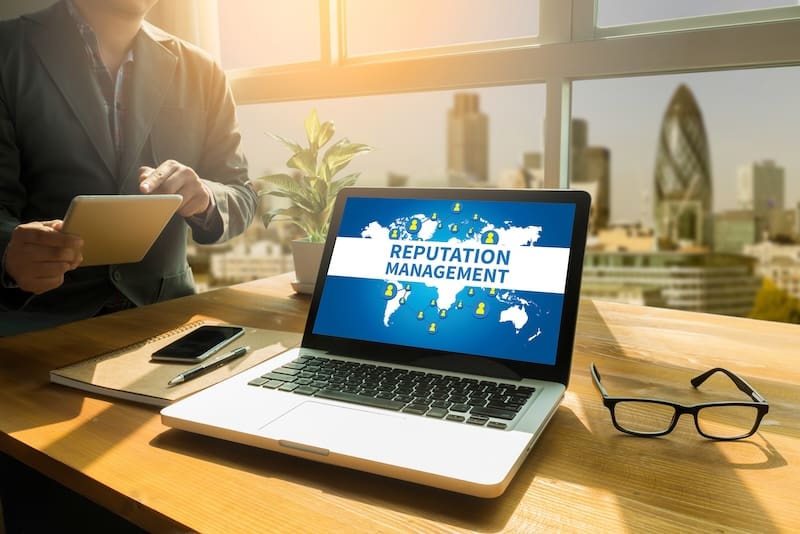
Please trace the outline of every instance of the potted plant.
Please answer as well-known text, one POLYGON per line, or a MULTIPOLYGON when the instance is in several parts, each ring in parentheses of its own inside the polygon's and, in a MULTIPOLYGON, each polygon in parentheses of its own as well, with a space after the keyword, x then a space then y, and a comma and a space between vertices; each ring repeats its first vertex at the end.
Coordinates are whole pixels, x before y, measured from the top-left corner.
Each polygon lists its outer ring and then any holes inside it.
POLYGON ((290 150, 291 156, 285 164, 296 171, 293 175, 282 173, 263 176, 256 179, 270 187, 259 192, 259 195, 267 195, 288 200, 288 207, 276 207, 268 210, 261 216, 265 229, 274 221, 288 221, 299 229, 303 237, 291 241, 297 282, 293 285, 297 291, 311 292, 315 283, 324 244, 328 231, 332 207, 338 192, 343 188, 354 184, 359 176, 359 172, 336 178, 337 174, 344 169, 355 156, 371 151, 372 147, 364 144, 352 143, 346 138, 337 141, 322 152, 323 148, 332 140, 335 130, 333 122, 327 121, 320 123, 316 110, 312 109, 304 123, 308 145, 304 146, 274 134, 268 134, 283 144, 290 150))

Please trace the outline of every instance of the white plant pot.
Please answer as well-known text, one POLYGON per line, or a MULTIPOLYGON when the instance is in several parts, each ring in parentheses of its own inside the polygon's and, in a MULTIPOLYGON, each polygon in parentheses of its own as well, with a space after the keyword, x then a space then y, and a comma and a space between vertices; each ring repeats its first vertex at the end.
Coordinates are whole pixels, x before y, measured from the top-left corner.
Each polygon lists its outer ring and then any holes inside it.
POLYGON ((305 239, 298 239, 291 242, 295 272, 295 281, 293 285, 294 290, 301 293, 312 293, 315 285, 325 243, 311 242, 305 239))

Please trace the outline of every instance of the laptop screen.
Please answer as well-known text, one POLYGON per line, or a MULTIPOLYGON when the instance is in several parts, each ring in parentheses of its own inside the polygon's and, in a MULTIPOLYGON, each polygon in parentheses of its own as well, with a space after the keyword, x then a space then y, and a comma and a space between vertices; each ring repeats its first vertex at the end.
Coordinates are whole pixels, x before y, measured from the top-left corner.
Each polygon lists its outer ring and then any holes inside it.
MULTIPOLYGON (((556 363, 563 323, 570 262, 572 246, 585 247, 585 229, 577 234, 583 241, 575 244, 576 202, 563 202, 506 199, 496 200, 468 191, 452 190, 449 198, 357 196, 354 192, 346 198, 329 236, 329 264, 317 292, 311 332, 315 335, 350 339, 403 347, 494 358, 548 366, 556 363)), ((574 336, 574 327, 566 335, 574 336)))

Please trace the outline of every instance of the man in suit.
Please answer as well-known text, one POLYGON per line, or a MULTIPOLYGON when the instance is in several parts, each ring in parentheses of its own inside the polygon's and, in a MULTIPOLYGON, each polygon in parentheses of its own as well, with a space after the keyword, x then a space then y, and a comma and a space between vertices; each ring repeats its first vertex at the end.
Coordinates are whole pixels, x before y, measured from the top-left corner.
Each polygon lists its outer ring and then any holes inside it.
POLYGON ((0 335, 9 335, 190 294, 195 290, 192 274, 186 258, 187 231, 200 244, 222 242, 246 230, 257 208, 257 197, 249 183, 231 92, 223 72, 206 53, 144 22, 144 16, 158 0, 61 0, 48 9, 0 24, 0 277, 0 335), (82 240, 60 232, 62 219, 72 198, 80 194, 145 194, 177 193, 183 196, 182 204, 143 260, 134 264, 80 267, 82 240))
MULTIPOLYGON (((221 242, 244 231, 254 216, 258 200, 249 183, 231 93, 224 74, 206 53, 144 22, 144 16, 157 0, 58 0, 50 9, 0 23, 0 322, 0 335, 9 335, 193 293, 193 277, 185 256, 188 228, 197 243, 221 242), (145 194, 178 193, 183 197, 180 207, 142 262, 133 264, 80 268, 82 239, 61 233, 62 217, 73 197, 80 194, 145 194)), ((78 530, 88 527, 118 532, 140 531, 4 455, 0 455, 0 495, 8 531, 78 530)))

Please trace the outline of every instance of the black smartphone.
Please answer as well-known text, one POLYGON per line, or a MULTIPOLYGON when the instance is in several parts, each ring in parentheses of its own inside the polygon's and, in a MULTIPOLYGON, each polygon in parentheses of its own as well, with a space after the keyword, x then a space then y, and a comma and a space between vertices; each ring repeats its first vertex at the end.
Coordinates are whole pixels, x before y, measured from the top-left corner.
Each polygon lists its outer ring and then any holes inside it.
POLYGON ((241 326, 227 325, 203 325, 183 336, 175 341, 152 353, 151 359, 157 361, 163 361, 187 363, 199 362, 215 353, 232 341, 245 333, 245 329, 241 326))

